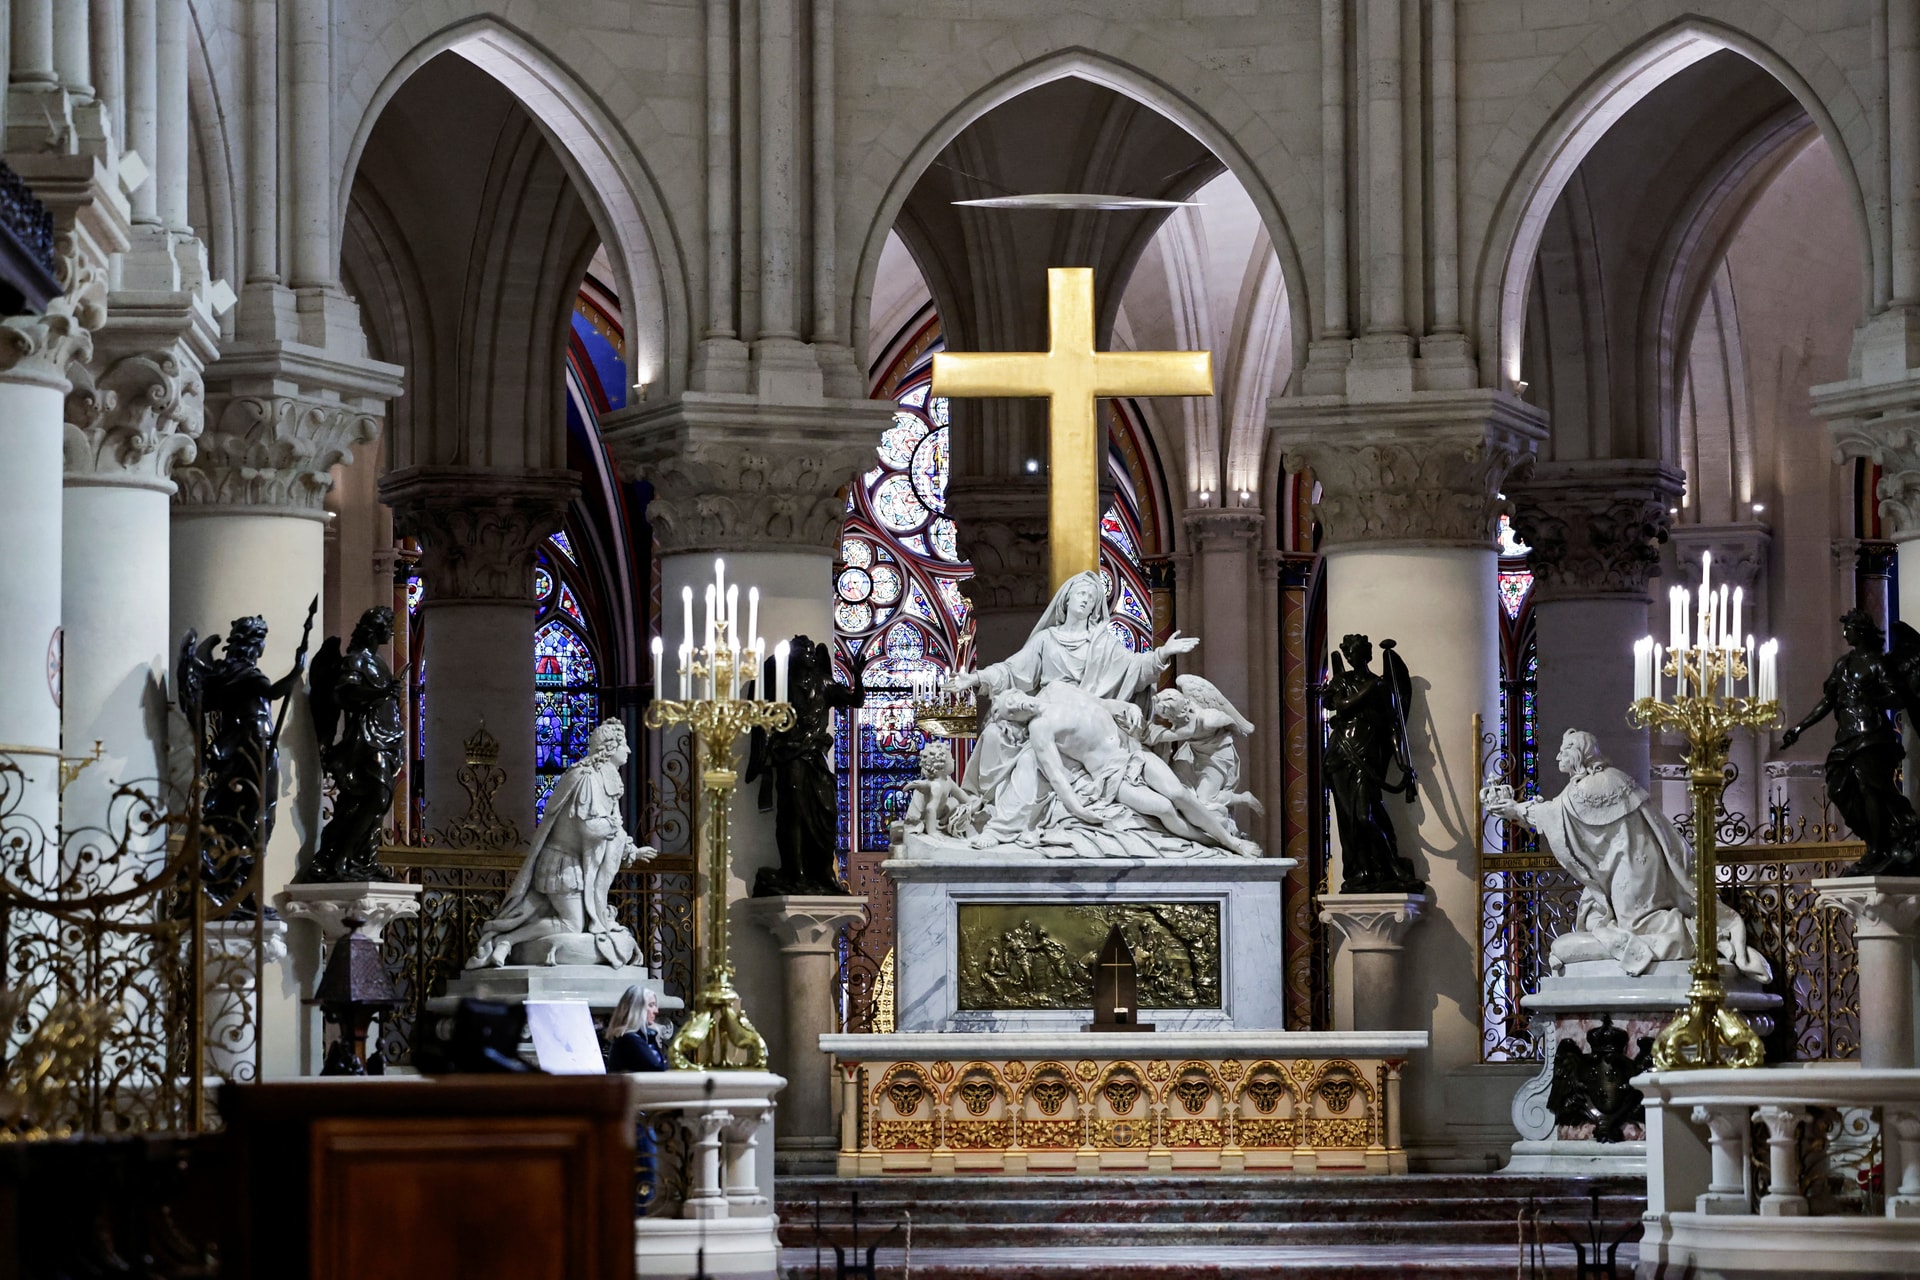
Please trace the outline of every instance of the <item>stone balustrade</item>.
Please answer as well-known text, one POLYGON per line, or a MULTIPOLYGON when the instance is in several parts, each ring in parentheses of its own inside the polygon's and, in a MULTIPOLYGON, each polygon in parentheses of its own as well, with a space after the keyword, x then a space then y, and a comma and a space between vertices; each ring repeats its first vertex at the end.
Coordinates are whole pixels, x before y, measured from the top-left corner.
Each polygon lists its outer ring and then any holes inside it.
POLYGON ((772 1194, 772 1163, 760 1159, 761 1150, 771 1151, 775 1096, 787 1083, 783 1076, 757 1071, 670 1071, 632 1075, 641 1122, 655 1134, 656 1149, 650 1162, 643 1154, 641 1176, 652 1180, 644 1214, 636 1221, 636 1274, 640 1276, 686 1276, 703 1266, 705 1275, 769 1275, 777 1266, 779 1246, 772 1194))
POLYGON ((1649 1197, 1640 1257, 1643 1266, 1665 1264, 1668 1275, 1710 1265, 1715 1276, 1899 1274, 1910 1268, 1920 1249, 1920 1070, 1821 1065, 1764 1069, 1652 1072, 1633 1081, 1646 1094, 1649 1197))

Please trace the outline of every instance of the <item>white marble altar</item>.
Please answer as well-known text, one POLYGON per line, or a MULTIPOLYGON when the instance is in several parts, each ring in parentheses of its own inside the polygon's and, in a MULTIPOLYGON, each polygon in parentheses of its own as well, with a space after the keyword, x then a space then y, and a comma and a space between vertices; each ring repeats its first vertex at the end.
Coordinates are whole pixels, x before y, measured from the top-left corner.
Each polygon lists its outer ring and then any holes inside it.
POLYGON ((911 846, 881 867, 896 885, 896 1024, 901 1031, 1079 1032, 1092 1015, 1092 1009, 1002 1010, 959 1008, 958 910, 965 903, 1098 904, 1204 902, 1219 904, 1221 937, 1221 1006, 1207 1009, 1143 1009, 1140 1016, 1164 1032, 1280 1029, 1284 1024, 1282 988, 1275 975, 1281 948, 1281 884, 1293 860, 1243 857, 1054 859, 1019 850, 943 851, 942 856, 916 856, 911 846))

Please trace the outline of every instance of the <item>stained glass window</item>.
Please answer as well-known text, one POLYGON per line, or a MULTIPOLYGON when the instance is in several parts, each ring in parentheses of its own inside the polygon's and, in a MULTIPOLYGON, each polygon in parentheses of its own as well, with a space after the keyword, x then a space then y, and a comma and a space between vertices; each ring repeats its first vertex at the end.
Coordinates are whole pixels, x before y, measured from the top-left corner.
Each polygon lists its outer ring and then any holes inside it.
POLYGON ((587 622, 568 577, 573 561, 565 557, 556 535, 535 565, 536 594, 539 598, 533 655, 535 692, 535 818, 543 816, 545 803, 561 773, 586 755, 589 736, 602 715, 599 665, 587 632, 587 622))

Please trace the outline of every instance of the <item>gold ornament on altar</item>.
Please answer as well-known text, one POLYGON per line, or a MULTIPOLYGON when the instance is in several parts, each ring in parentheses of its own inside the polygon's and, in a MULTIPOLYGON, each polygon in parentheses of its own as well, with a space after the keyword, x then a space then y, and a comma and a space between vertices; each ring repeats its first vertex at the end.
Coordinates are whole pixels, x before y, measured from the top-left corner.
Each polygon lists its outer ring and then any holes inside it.
POLYGON ((1079 267, 1048 269, 1050 348, 1045 352, 939 353, 933 357, 931 393, 956 398, 1004 396, 1049 398, 1049 528, 1050 592, 1078 573, 1098 569, 1100 462, 1096 405, 1099 398, 1133 396, 1210 396, 1214 394, 1211 352, 1097 352, 1092 269, 1079 267))
POLYGON ((1671 630, 1667 646, 1646 637, 1635 644, 1635 695, 1628 717, 1636 726, 1680 732, 1686 737, 1689 790, 1694 817, 1696 932, 1688 1004, 1654 1040, 1653 1063, 1656 1070, 1759 1067, 1764 1061, 1764 1044, 1746 1020, 1726 1005, 1727 994, 1719 972, 1715 818, 1734 728, 1765 730, 1779 725, 1781 710, 1777 694, 1777 640, 1742 639, 1743 591, 1722 585, 1716 596, 1711 580, 1711 556, 1702 555, 1702 577, 1697 612, 1687 588, 1675 586, 1670 593, 1671 630))
MULTIPOLYGON (((692 587, 683 587, 684 637, 679 653, 680 700, 655 699, 646 709, 645 722, 653 730, 685 724, 693 735, 695 764, 703 783, 694 861, 705 881, 695 969, 700 984, 690 1003, 690 1014, 667 1047, 668 1066, 675 1070, 766 1069, 768 1059, 766 1043, 742 1011, 728 951, 729 813, 738 775, 732 766, 738 737, 756 727, 777 733, 793 727, 794 713, 786 698, 789 645, 783 640, 773 651, 776 674, 773 691, 760 678, 768 649, 757 631, 759 588, 749 590, 747 626, 741 630, 738 585, 726 586, 723 559, 715 559, 715 583, 707 589, 705 645, 694 646, 692 587), (749 679, 758 687, 741 696, 749 679)), ((664 644, 658 636, 651 642, 657 682, 663 678, 664 644)))

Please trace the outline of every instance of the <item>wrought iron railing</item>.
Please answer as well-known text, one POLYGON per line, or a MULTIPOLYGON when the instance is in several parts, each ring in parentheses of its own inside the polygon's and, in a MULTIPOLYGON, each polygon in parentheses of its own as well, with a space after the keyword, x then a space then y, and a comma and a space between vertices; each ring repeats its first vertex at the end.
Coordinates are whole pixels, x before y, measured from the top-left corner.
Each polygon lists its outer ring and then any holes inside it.
MULTIPOLYGON (((1768 958, 1775 974, 1767 989, 1783 999, 1767 1044, 1771 1061, 1855 1060, 1859 1052, 1859 1003, 1857 957, 1850 918, 1817 908, 1811 882, 1838 874, 1864 851, 1858 842, 1835 838, 1844 832, 1822 797, 1811 816, 1795 816, 1786 802, 1776 796, 1765 824, 1756 830, 1742 814, 1723 810, 1716 815, 1716 837, 1727 842, 1719 850, 1718 883, 1722 909, 1735 911, 1746 924, 1750 943, 1768 958)), ((1548 973, 1551 942, 1573 926, 1581 886, 1545 852, 1518 852, 1501 819, 1483 814, 1480 856, 1479 970, 1483 1061, 1539 1061, 1541 1049, 1529 1032, 1530 1016, 1520 1004, 1548 973)), ((1676 822, 1684 840, 1692 841, 1691 818, 1676 822)))

